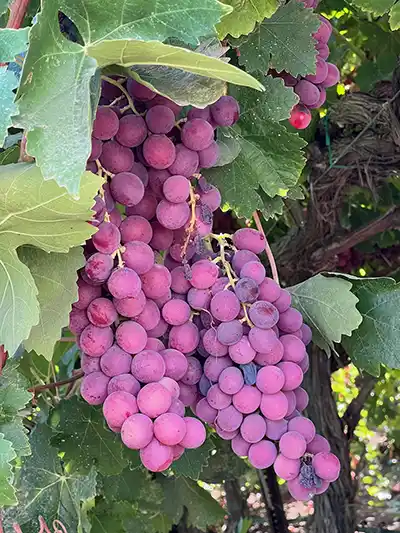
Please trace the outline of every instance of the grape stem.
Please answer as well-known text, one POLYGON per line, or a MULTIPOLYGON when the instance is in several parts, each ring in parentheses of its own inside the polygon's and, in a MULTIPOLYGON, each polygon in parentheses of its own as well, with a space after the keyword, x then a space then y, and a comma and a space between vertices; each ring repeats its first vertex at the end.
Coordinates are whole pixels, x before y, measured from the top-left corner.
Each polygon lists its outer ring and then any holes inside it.
POLYGON ((259 232, 264 236, 265 242, 265 251, 271 268, 272 276, 275 282, 280 285, 279 278, 276 263, 270 246, 261 223, 259 215, 257 211, 254 211, 253 216, 256 226, 259 232))
POLYGON ((101 175, 104 174, 107 176, 112 177, 110 178, 114 177, 114 174, 106 170, 101 164, 100 160, 98 159, 95 160, 98 170, 98 175, 103 177, 105 177, 101 175))
POLYGON ((191 240, 193 234, 196 228, 196 205, 198 197, 195 193, 192 185, 190 185, 190 193, 189 206, 191 210, 191 214, 190 221, 189 225, 186 231, 187 234, 181 252, 181 258, 185 258, 189 244, 191 240))
POLYGON ((28 391, 33 393, 35 394, 42 391, 61 387, 67 384, 72 383, 78 380, 84 376, 84 375, 83 371, 79 370, 81 371, 77 371, 75 375, 70 378, 58 382, 54 382, 42 385, 37 385, 28 389, 28 391))
POLYGON ((102 74, 101 78, 111 84, 119 88, 123 94, 124 94, 128 101, 128 106, 124 107, 126 108, 121 109, 121 113, 125 112, 128 109, 132 109, 135 115, 141 116, 140 115, 140 114, 136 109, 134 105, 133 101, 130 95, 126 89, 122 86, 122 84, 115 80, 107 76, 103 75, 102 74))

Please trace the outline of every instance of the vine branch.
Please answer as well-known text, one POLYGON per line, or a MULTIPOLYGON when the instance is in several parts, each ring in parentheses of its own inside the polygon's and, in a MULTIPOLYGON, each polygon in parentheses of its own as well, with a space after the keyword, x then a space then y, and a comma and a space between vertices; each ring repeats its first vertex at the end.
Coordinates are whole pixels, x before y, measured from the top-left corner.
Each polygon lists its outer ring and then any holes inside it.
POLYGON ((7 28, 12 29, 19 29, 22 23, 26 13, 29 4, 29 0, 14 0, 10 6, 10 15, 7 24, 7 28))
POLYGON ((275 282, 279 284, 279 277, 275 260, 274 256, 268 241, 261 223, 259 215, 257 211, 254 211, 253 216, 256 226, 259 232, 264 236, 265 242, 265 249, 270 265, 273 278, 275 282))
POLYGON ((359 393, 349 404, 342 418, 343 423, 347 429, 346 433, 348 440, 352 439, 356 428, 360 419, 362 410, 366 401, 374 388, 377 378, 368 374, 365 374, 356 381, 359 393))
POLYGON ((75 375, 70 378, 60 381, 42 385, 37 385, 28 389, 29 392, 33 392, 35 394, 44 390, 50 390, 52 389, 61 387, 67 384, 72 383, 83 377, 84 374, 83 371, 78 371, 75 375))

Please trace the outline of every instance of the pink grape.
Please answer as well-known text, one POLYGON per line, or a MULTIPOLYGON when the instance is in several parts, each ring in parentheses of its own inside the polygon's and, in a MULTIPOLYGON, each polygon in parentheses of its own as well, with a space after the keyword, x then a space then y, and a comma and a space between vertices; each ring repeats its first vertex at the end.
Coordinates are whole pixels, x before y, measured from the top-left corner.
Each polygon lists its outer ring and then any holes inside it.
POLYGON ((282 359, 283 351, 283 346, 277 338, 268 353, 264 353, 260 352, 255 356, 254 362, 262 366, 273 365, 277 363, 282 359))
POLYGON ((148 132, 145 120, 140 116, 130 114, 122 117, 119 121, 119 129, 115 137, 116 139, 121 145, 132 148, 141 145, 147 137, 148 132))
POLYGON ((135 317, 135 321, 139 323, 146 331, 150 331, 158 325, 161 316, 160 311, 158 307, 154 301, 150 300, 146 300, 145 306, 140 314, 135 317))
POLYGON ((266 435, 269 439, 274 440, 279 440, 287 431, 288 422, 284 419, 278 420, 271 420, 267 419, 266 422, 267 424, 266 435))
POLYGON ((238 434, 232 439, 231 446, 233 451, 237 456, 241 457, 245 457, 248 455, 248 451, 250 447, 250 443, 244 440, 242 436, 238 434))
POLYGON ((93 161, 98 160, 102 152, 102 141, 92 136, 91 143, 91 152, 88 158, 88 161, 93 161))
POLYGON ((77 283, 78 289, 78 300, 73 303, 73 307, 81 310, 86 309, 93 300, 100 297, 102 293, 101 287, 95 286, 90 285, 81 279, 78 279, 77 283))
POLYGON ((98 227, 98 231, 93 235, 92 240, 95 247, 97 251, 106 254, 111 254, 116 251, 119 247, 121 239, 121 235, 118 227, 110 222, 102 222, 98 227))
POLYGON ((184 176, 180 175, 173 175, 164 182, 163 188, 163 192, 165 197, 169 202, 176 203, 180 203, 184 202, 188 199, 190 190, 190 183, 188 179, 184 176))
POLYGON ((277 341, 279 342, 275 333, 272 329, 262 329, 255 327, 250 330, 248 337, 250 343, 254 350, 258 352, 264 353, 268 353, 272 351, 275 347, 277 341))
POLYGON ((131 368, 132 358, 130 354, 121 349, 118 345, 114 344, 103 354, 100 360, 100 366, 103 373, 108 376, 111 377, 121 374, 129 373, 131 368))
POLYGON ((304 343, 298 338, 292 334, 281 335, 279 341, 283 344, 284 350, 282 361, 288 361, 299 363, 304 357, 306 352, 304 343))
POLYGON ((274 469, 277 475, 281 478, 287 481, 293 480, 299 475, 300 469, 301 464, 299 459, 290 459, 279 453, 275 460, 274 465, 274 469))
POLYGON ((323 18, 325 17, 319 16, 321 23, 317 31, 313 35, 314 39, 315 39, 320 43, 327 43, 329 39, 332 32, 332 28, 330 23, 327 19, 323 18))
POLYGON ((175 230, 183 227, 188 220, 190 216, 190 209, 188 203, 184 202, 178 203, 172 203, 165 200, 161 200, 157 207, 156 213, 157 219, 160 223, 160 224, 168 229, 175 230))
POLYGON ((151 337, 163 337, 167 331, 168 329, 168 324, 163 320, 165 319, 160 318, 160 320, 156 327, 152 329, 147 331, 148 336, 151 337))
POLYGON ((131 168, 134 162, 134 155, 130 148, 121 145, 116 141, 108 141, 103 144, 102 153, 100 157, 100 161, 103 167, 115 174, 122 172, 128 172, 131 168))
POLYGON ((159 381, 165 374, 166 366, 163 357, 157 352, 150 350, 143 350, 136 355, 132 360, 131 371, 133 376, 139 381, 143 383, 147 383, 159 381))
POLYGON ((113 428, 121 429, 126 419, 138 412, 137 404, 135 396, 124 391, 116 391, 109 395, 105 400, 103 406, 103 414, 109 426, 113 428))
POLYGON ((75 335, 80 335, 85 328, 90 323, 85 310, 81 309, 73 308, 70 313, 69 318, 69 328, 71 332, 75 335))
POLYGON ((188 363, 188 367, 187 371, 183 377, 181 378, 181 382, 187 385, 194 385, 199 382, 202 375, 202 368, 200 362, 194 357, 191 356, 187 357, 188 363))
POLYGON ((214 131, 210 123, 202 119, 196 119, 188 120, 184 125, 181 132, 182 143, 189 149, 198 151, 203 150, 210 146, 210 145, 214 139, 214 131))
POLYGON ((222 96, 215 103, 210 106, 211 116, 215 123, 220 126, 231 126, 238 121, 240 112, 239 104, 236 99, 231 96, 222 96))
POLYGON ((158 417, 154 422, 154 435, 161 443, 169 446, 173 446, 180 443, 184 437, 187 431, 186 427, 185 419, 173 413, 164 413, 158 417))
POLYGON ((285 395, 280 391, 274 394, 263 394, 261 400, 260 409, 264 416, 270 420, 279 420, 285 417, 287 413, 288 409, 288 401, 285 395))
POLYGON ((305 501, 309 500, 314 493, 315 493, 315 489, 310 489, 306 488, 302 485, 300 479, 300 475, 294 479, 289 481, 288 481, 287 485, 289 492, 295 500, 305 501))
POLYGON ((171 100, 159 94, 157 94, 152 100, 146 103, 146 107, 149 109, 154 106, 157 105, 164 105, 170 108, 174 113, 176 117, 180 114, 182 107, 177 104, 171 100))
POLYGON ((325 79, 321 84, 323 88, 331 87, 335 85, 339 82, 340 78, 340 72, 336 65, 335 65, 331 63, 327 63, 328 71, 327 77, 325 79))
POLYGON ((143 310, 145 306, 146 302, 146 298, 143 292, 144 291, 140 291, 136 297, 132 298, 128 298, 118 299, 114 298, 113 301, 115 307, 119 314, 125 317, 132 318, 138 316, 143 310))
POLYGON ((209 122, 211 118, 210 107, 208 106, 204 109, 193 107, 188 111, 187 118, 191 120, 195 118, 200 118, 209 122))
POLYGON ((169 409, 168 412, 177 414, 181 417, 184 417, 185 413, 185 406, 180 399, 173 398, 169 409))
POLYGON ((124 322, 119 325, 115 333, 115 337, 118 344, 122 349, 131 354, 136 354, 142 351, 146 344, 147 340, 147 336, 146 332, 142 326, 133 321, 129 320, 124 322))
POLYGON ((110 276, 107 283, 108 289, 113 296, 118 299, 137 297, 141 289, 141 281, 137 273, 131 269, 126 267, 122 267, 114 270, 110 276))
POLYGON ((217 338, 217 334, 215 329, 211 328, 206 331, 206 332, 202 340, 203 341, 203 345, 206 351, 211 355, 215 357, 222 357, 228 354, 228 347, 222 344, 217 338))
POLYGON ((111 192, 114 199, 121 204, 129 207, 136 205, 143 199, 144 193, 144 185, 138 176, 130 172, 120 172, 122 173, 115 174, 112 179, 110 185, 111 192))
POLYGON ((173 143, 166 135, 158 135, 154 134, 147 138, 143 144, 143 154, 145 159, 150 166, 156 169, 165 169, 172 165, 175 159, 176 155, 175 145, 173 143))
POLYGON ((160 443, 156 438, 153 438, 151 442, 144 448, 140 449, 140 458, 144 466, 149 470, 153 472, 161 472, 167 469, 171 464, 173 460, 173 452, 171 447, 160 443))
POLYGON ((111 256, 106 254, 98 253, 94 253, 87 261, 85 267, 85 272, 87 276, 91 281, 98 282, 102 282, 106 281, 109 277, 111 273, 113 266, 114 262, 111 256))
POLYGON ((303 372, 303 374, 307 372, 309 368, 309 357, 307 353, 306 352, 305 356, 302 361, 299 362, 299 365, 301 369, 303 372))
POLYGON ((192 309, 199 310, 204 309, 208 309, 211 299, 211 293, 209 289, 197 289, 193 287, 187 292, 187 299, 188 303, 192 309))
POLYGON ((165 376, 173 379, 178 381, 184 376, 188 369, 189 364, 186 357, 180 351, 173 349, 166 349, 160 353, 165 363, 165 376))
POLYGON ((114 336, 110 327, 104 327, 100 328, 91 324, 90 324, 82 332, 79 339, 80 346, 83 352, 92 357, 101 357, 112 345, 114 336))
MULTIPOLYGON (((233 243, 238 250, 244 250, 253 252, 254 254, 258 254, 262 252, 265 248, 265 237, 259 232, 251 228, 243 228, 236 231, 233 235, 233 243)), ((250 261, 253 259, 249 259, 250 261)))
POLYGON ((153 423, 149 417, 140 413, 136 413, 125 420, 121 429, 121 437, 122 441, 128 448, 138 450, 147 446, 153 438, 154 432, 153 427, 153 423))
POLYGON ((218 277, 219 269, 217 265, 207 260, 200 260, 193 265, 191 269, 192 273, 192 278, 190 281, 191 285, 197 289, 206 289, 210 288, 214 284, 218 277))
POLYGON ((249 363, 253 360, 256 355, 256 351, 252 347, 249 341, 247 336, 244 335, 237 343, 229 347, 229 354, 231 358, 235 363, 240 364, 245 364, 249 363))
POLYGON ((218 410, 224 409, 230 405, 232 401, 232 396, 225 393, 221 391, 220 387, 217 385, 212 385, 208 391, 207 396, 207 400, 210 406, 218 410))
POLYGON ((133 241, 131 242, 127 242, 124 246, 125 250, 122 254, 122 258, 125 263, 127 267, 133 270, 139 275, 144 274, 150 270, 154 264, 154 253, 150 246, 144 242, 138 241, 133 241))
POLYGON ((199 418, 205 422, 212 424, 214 423, 218 413, 218 411, 212 407, 211 407, 206 398, 202 398, 198 403, 196 407, 196 413, 199 418))
POLYGON ((110 107, 98 106, 95 119, 93 123, 93 135, 96 139, 105 140, 110 139, 115 136, 118 131, 119 125, 119 120, 117 115, 110 107))
POLYGON ((231 290, 230 282, 228 277, 224 276, 220 276, 222 277, 218 277, 218 278, 215 282, 210 288, 212 296, 225 289, 230 290, 231 290))
POLYGON ((161 310, 166 303, 172 299, 172 292, 173 291, 169 290, 161 297, 153 300, 161 310))
POLYGON ((204 425, 198 420, 194 418, 189 417, 185 417, 184 419, 186 426, 186 433, 184 437, 179 444, 185 448, 192 449, 200 447, 205 441, 206 437, 206 431, 204 425))
POLYGON ((255 261, 250 261, 244 265, 240 271, 240 278, 250 278, 254 280, 258 285, 262 283, 265 277, 265 269, 263 265, 259 262, 255 261))
POLYGON ((217 337, 220 342, 225 345, 228 346, 236 344, 241 338, 243 335, 243 327, 242 323, 238 320, 231 320, 233 321, 225 322, 221 323, 217 328, 217 337))
POLYGON ((283 391, 283 393, 287 399, 288 401, 288 408, 287 413, 285 416, 287 420, 289 420, 291 416, 295 413, 296 407, 296 399, 295 395, 293 391, 283 391))
POLYGON ((124 391, 136 396, 139 391, 141 387, 139 382, 129 373, 126 373, 117 375, 110 379, 107 389, 107 393, 110 394, 117 391, 124 391))
POLYGON ((299 97, 301 102, 306 105, 311 105, 315 104, 318 100, 320 95, 318 88, 310 81, 305 80, 307 79, 301 79, 295 87, 295 92, 299 97))
POLYGON ((172 396, 169 390, 166 389, 162 384, 152 382, 145 385, 139 392, 137 396, 137 403, 140 411, 151 418, 155 418, 162 414, 167 412, 171 405, 172 401, 172 396))
POLYGON ((300 411, 300 412, 304 410, 307 406, 309 401, 309 397, 307 392, 301 387, 294 389, 294 393, 296 398, 296 409, 300 411))
POLYGON ((244 384, 244 379, 241 370, 235 367, 229 367, 224 369, 221 373, 218 378, 218 383, 221 390, 227 394, 233 395, 240 391, 244 384))
POLYGON ((155 98, 157 94, 149 88, 135 80, 130 77, 127 82, 127 89, 130 95, 135 99, 141 101, 146 102, 155 98))
POLYGON ((250 414, 244 418, 243 422, 240 428, 241 435, 245 441, 252 444, 261 441, 264 437, 266 433, 266 429, 267 425, 264 419, 261 415, 257 414, 250 414))
MULTIPOLYGON (((221 321, 226 322, 233 320, 238 316, 240 309, 240 303, 236 295, 232 292, 228 290, 224 290, 214 295, 210 303, 210 310, 213 316, 217 319, 221 321)), ((192 282, 193 285, 193 279, 192 282)))
POLYGON ((256 327, 263 329, 267 329, 271 328, 278 323, 279 317, 279 313, 272 303, 265 301, 257 301, 250 306, 249 313, 249 317, 256 327))
POLYGON ((328 45, 325 43, 319 42, 316 47, 318 54, 317 58, 318 57, 323 58, 321 59, 327 60, 329 56, 330 52, 328 45))
POLYGON ((283 313, 288 309, 289 309, 291 302, 291 294, 285 289, 281 289, 281 291, 280 295, 276 301, 275 299, 274 306, 278 309, 279 313, 283 313))
POLYGON ((319 84, 323 82, 326 78, 328 74, 328 67, 326 61, 320 57, 317 57, 316 66, 316 73, 314 74, 310 74, 305 77, 305 79, 313 83, 314 84, 319 84))
POLYGON ((189 320, 191 312, 189 305, 184 301, 175 299, 171 299, 164 305, 162 311, 162 315, 164 319, 169 324, 174 326, 178 326, 183 324, 189 320))
MULTIPOLYGON (((220 207, 221 203, 221 195, 219 191, 216 187, 211 186, 209 190, 200 193, 200 199, 201 203, 209 207, 212 212, 216 211, 220 207)), ((213 147, 213 143, 210 147, 203 151, 204 152, 209 150, 213 147)), ((198 153, 201 154, 201 152, 198 153)), ((204 169, 205 168, 203 164, 204 169)))
POLYGON ((245 384, 240 391, 233 395, 232 401, 237 410, 244 414, 248 414, 252 413, 257 410, 260 406, 261 400, 262 395, 260 391, 254 387, 245 384))
POLYGON ((169 289, 171 285, 171 275, 167 269, 162 265, 155 264, 150 270, 141 276, 142 285, 142 289, 147 298, 155 299, 163 296, 169 289))
POLYGON ((181 382, 179 382, 180 390, 179 400, 182 402, 184 406, 191 406, 196 401, 197 397, 197 387, 194 385, 187 385, 181 382))
POLYGON ((306 324, 303 323, 301 327, 302 336, 302 340, 306 347, 311 341, 312 339, 312 331, 310 327, 306 324))
POLYGON ((157 105, 152 107, 147 111, 145 119, 147 124, 148 129, 153 133, 158 134, 165 134, 171 131, 175 124, 175 114, 169 107, 161 105, 157 105))
POLYGON ((177 144, 175 148, 176 150, 176 155, 175 159, 172 164, 168 168, 169 172, 173 175, 182 175, 189 178, 197 171, 199 164, 199 156, 197 152, 188 148, 183 144, 177 144))
POLYGON ((279 448, 281 453, 286 457, 290 459, 298 459, 303 456, 306 450, 307 444, 305 438, 299 433, 295 431, 289 431, 280 438, 279 443, 279 448))
POLYGON ((101 371, 100 364, 100 359, 95 357, 91 357, 85 354, 82 354, 80 360, 81 358, 81 367, 82 371, 86 374, 89 374, 93 372, 97 372, 101 371))
POLYGON ((155 216, 156 208, 158 203, 156 198, 152 192, 145 189, 144 195, 142 199, 139 203, 134 206, 126 208, 126 214, 130 216, 135 215, 141 216, 147 220, 151 220, 155 216))
POLYGON ((280 330, 286 333, 292 333, 298 330, 301 326, 303 322, 302 316, 300 312, 293 308, 288 308, 285 312, 281 312, 279 317, 278 326, 280 330))
POLYGON ((259 287, 259 296, 260 300, 268 301, 274 303, 279 297, 281 293, 281 290, 278 284, 271 278, 266 277, 262 282, 259 287))
POLYGON ((178 350, 185 354, 187 354, 191 352, 197 348, 199 341, 199 332, 197 327, 191 322, 189 321, 184 324, 179 326, 173 326, 171 329, 169 339, 170 347, 178 350))
POLYGON ((87 403, 91 405, 101 405, 107 397, 107 386, 110 380, 110 378, 101 372, 92 372, 92 373, 85 375, 82 381, 80 391, 82 396, 87 403))
POLYGON ((176 446, 172 446, 173 454, 173 460, 175 461, 179 459, 182 456, 185 451, 185 450, 182 446, 178 445, 174 445, 176 446))
POLYGON ((318 434, 316 434, 312 441, 308 443, 307 448, 307 452, 312 454, 315 455, 319 453, 329 453, 331 450, 329 442, 322 436, 318 434))
POLYGON ((200 168, 209 168, 213 167, 218 160, 220 155, 220 149, 218 144, 213 140, 212 143, 206 148, 198 152, 199 158, 199 164, 200 168))
POLYGON ((176 266, 171 272, 171 289, 175 292, 179 294, 186 294, 191 287, 190 283, 186 278, 185 270, 183 266, 176 266))
POLYGON ((98 327, 105 327, 109 326, 116 321, 118 315, 116 310, 112 302, 106 298, 97 298, 90 303, 87 310, 87 315, 89 319, 92 324, 98 327))
POLYGON ((222 430, 231 432, 232 431, 238 430, 242 423, 243 419, 243 414, 238 411, 233 405, 229 405, 229 406, 223 409, 219 410, 216 421, 218 425, 222 430))
POLYGON ((164 183, 168 180, 171 175, 169 171, 167 170, 158 169, 150 168, 148 172, 149 180, 149 184, 152 191, 156 197, 161 198, 163 195, 163 187, 164 183))
POLYGON ((305 439, 308 445, 314 438, 316 433, 315 427, 312 421, 304 417, 300 416, 289 421, 288 426, 288 431, 296 431, 302 435, 305 439))
POLYGON ((133 241, 139 241, 148 244, 151 240, 153 236, 153 231, 152 227, 148 221, 144 218, 140 216, 135 215, 131 215, 124 219, 121 224, 120 229, 121 235, 121 239, 124 244, 133 241))
POLYGON ((261 440, 261 441, 251 445, 248 452, 248 459, 251 465, 255 468, 259 469, 263 469, 267 468, 273 464, 275 460, 277 455, 277 451, 275 446, 272 442, 265 440, 261 440))
MULTIPOLYGON (((203 370, 206 377, 212 382, 217 382, 223 371, 227 368, 232 367, 232 363, 229 357, 208 357, 205 362, 203 370)), ((224 390, 228 394, 232 394, 224 390)), ((228 388, 227 386, 223 388, 228 388)))
POLYGON ((231 432, 223 430, 217 425, 219 424, 215 424, 215 428, 218 435, 219 436, 224 440, 231 440, 237 436, 238 436, 239 432, 238 430, 232 431, 231 432))
POLYGON ((296 363, 284 361, 277 365, 283 373, 285 377, 285 382, 282 388, 283 391, 291 391, 299 387, 302 382, 303 378, 303 373, 301 369, 296 363))
POLYGON ((169 390, 173 398, 174 399, 178 399, 180 395, 180 387, 178 383, 174 380, 168 377, 164 377, 157 382, 169 390))
POLYGON ((340 462, 338 458, 333 454, 329 452, 320 452, 313 457, 312 464, 314 468, 316 475, 323 480, 327 481, 332 482, 338 479, 340 472, 340 462))
POLYGON ((260 369, 257 374, 256 383, 257 387, 262 393, 269 394, 275 394, 281 390, 285 382, 285 377, 282 371, 277 367, 272 365, 270 366, 266 366, 260 369))

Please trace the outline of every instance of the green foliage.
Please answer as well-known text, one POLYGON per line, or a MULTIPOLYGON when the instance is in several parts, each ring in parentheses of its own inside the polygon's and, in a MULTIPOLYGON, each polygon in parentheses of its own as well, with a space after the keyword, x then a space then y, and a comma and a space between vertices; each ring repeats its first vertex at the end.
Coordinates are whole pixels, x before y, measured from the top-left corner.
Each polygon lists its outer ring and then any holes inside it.
POLYGON ((389 14, 389 18, 390 26, 393 31, 399 29, 400 25, 400 6, 396 0, 351 0, 351 3, 355 6, 366 12, 371 13, 375 16, 381 16, 387 13, 389 14))
POLYGON ((188 477, 195 480, 201 479, 204 468, 207 468, 210 458, 210 454, 215 448, 215 441, 209 436, 204 444, 199 448, 191 450, 186 450, 180 459, 174 462, 173 467, 174 474, 177 476, 181 476, 188 477))
POLYGON ((301 312, 305 321, 313 329, 313 341, 329 355, 335 349, 334 344, 341 342, 343 335, 351 336, 362 322, 362 317, 356 306, 358 299, 352 292, 352 282, 337 277, 331 278, 319 274, 289 289, 292 296, 293 306, 301 312))
POLYGON ((17 54, 26 49, 28 41, 28 36, 29 28, 25 28, 21 29, 0 29, 0 62, 7 62, 12 61, 17 54))
POLYGON ((17 456, 11 444, 0 432, 0 505, 5 506, 16 505, 17 501, 14 488, 11 483, 12 481, 12 472, 11 461, 17 456))
POLYGON ((303 4, 295 0, 291 0, 289 3, 280 7, 272 17, 263 21, 250 36, 239 43, 241 54, 239 60, 240 64, 244 65, 249 72, 258 71, 266 72, 269 68, 273 68, 279 72, 283 70, 289 72, 294 76, 310 74, 315 72, 316 55, 315 44, 311 36, 318 28, 320 23, 317 17, 312 10, 304 8, 303 4))
POLYGON ((218 36, 221 40, 229 34, 233 37, 238 37, 242 35, 246 35, 253 31, 256 23, 260 23, 263 19, 271 16, 276 10, 279 4, 278 0, 223 0, 223 3, 232 7, 233 9, 232 13, 225 15, 221 21, 217 25, 218 36))
POLYGON ((13 101, 14 99, 14 95, 13 90, 17 87, 18 83, 16 78, 13 72, 9 71, 4 67, 0 67, 0 147, 4 146, 4 141, 7 135, 7 129, 12 125, 11 116, 17 112, 17 108, 13 101))

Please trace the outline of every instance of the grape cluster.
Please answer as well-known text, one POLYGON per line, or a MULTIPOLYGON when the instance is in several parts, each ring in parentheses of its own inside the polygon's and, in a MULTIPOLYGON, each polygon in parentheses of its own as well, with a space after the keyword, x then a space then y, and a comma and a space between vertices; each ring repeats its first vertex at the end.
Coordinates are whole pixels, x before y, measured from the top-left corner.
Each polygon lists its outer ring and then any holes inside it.
MULTIPOLYGON (((316 64, 316 73, 311 75, 295 77, 285 72, 279 74, 283 79, 286 86, 293 87, 294 91, 298 96, 301 101, 293 107, 289 121, 294 128, 298 129, 303 129, 307 128, 311 121, 311 114, 310 109, 320 107, 325 103, 326 97, 326 89, 337 84, 340 78, 340 73, 338 69, 334 64, 327 62, 329 51, 328 42, 332 32, 332 27, 329 21, 323 16, 319 16, 321 23, 317 31, 313 36, 316 41, 315 47, 318 52, 316 64)), ((315 8, 318 4, 318 0, 300 0, 306 8, 315 8)))
POLYGON ((258 256, 265 248, 264 236, 250 228, 239 229, 233 236, 212 234, 213 213, 221 204, 220 193, 201 176, 200 169, 211 166, 218 160, 218 146, 214 139, 215 127, 233 125, 239 117, 239 106, 233 98, 224 96, 206 109, 191 108, 185 117, 179 106, 131 79, 121 85, 105 83, 93 128, 92 152, 87 167, 103 176, 104 184, 95 201, 92 223, 99 229, 85 245, 86 265, 79 273, 78 286, 79 297, 70 314, 70 329, 77 337, 84 375, 80 394, 90 404, 103 406, 104 417, 110 429, 121 434, 122 441, 129 448, 139 450, 142 463, 151 471, 164 471, 188 449, 200 447, 206 438, 205 421, 222 439, 232 440, 232 450, 258 468, 274 467, 278 475, 287 480, 292 496, 302 499, 323 491, 339 475, 339 464, 323 437, 316 435, 313 423, 300 414, 308 402, 307 392, 300 386, 309 361, 305 346, 312 338, 298 311, 291 307, 290 293, 269 278, 258 256), (185 415, 189 406, 196 417, 185 415))

